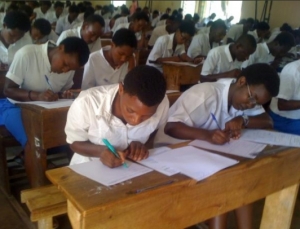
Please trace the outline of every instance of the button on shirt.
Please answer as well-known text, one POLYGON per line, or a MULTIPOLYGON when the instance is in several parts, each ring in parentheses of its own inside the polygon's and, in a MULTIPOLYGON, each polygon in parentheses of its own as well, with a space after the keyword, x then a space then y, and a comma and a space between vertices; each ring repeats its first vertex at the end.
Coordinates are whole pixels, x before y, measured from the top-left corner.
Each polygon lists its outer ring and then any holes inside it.
POLYGON ((83 91, 92 87, 118 83, 123 81, 128 71, 128 62, 126 62, 117 69, 112 68, 104 56, 103 51, 107 51, 111 49, 111 46, 105 46, 100 50, 91 54, 87 63, 85 66, 83 76, 82 85, 81 87, 83 91))
POLYGON ((57 34, 61 34, 62 32, 67 30, 73 28, 74 25, 81 22, 80 21, 78 18, 76 19, 71 23, 69 22, 68 17, 70 15, 66 15, 66 16, 59 18, 59 20, 57 22, 55 31, 57 34))
MULTIPOLYGON (((69 110, 65 130, 67 137, 67 142, 71 144, 76 141, 89 141, 94 144, 99 145, 103 145, 102 139, 105 138, 118 150, 125 150, 132 141, 138 141, 142 143, 146 143, 151 133, 152 133, 159 127, 164 125, 167 119, 169 104, 168 100, 166 96, 158 107, 156 113, 150 118, 135 126, 125 124, 118 118, 112 114, 112 105, 119 88, 119 84, 115 84, 92 88, 81 92, 78 98, 74 101, 69 110)), ((93 160, 94 159, 99 160, 99 158, 86 157, 79 154, 75 153, 70 164, 77 164, 93 160)))
POLYGON ((159 58, 169 57, 181 55, 181 54, 185 53, 185 48, 184 44, 177 45, 174 52, 173 51, 172 46, 173 48, 173 41, 175 33, 171 34, 162 36, 158 38, 153 47, 149 55, 146 63, 147 65, 155 67, 162 72, 162 66, 159 64, 154 64, 149 62, 149 60, 155 61, 156 60, 159 58))

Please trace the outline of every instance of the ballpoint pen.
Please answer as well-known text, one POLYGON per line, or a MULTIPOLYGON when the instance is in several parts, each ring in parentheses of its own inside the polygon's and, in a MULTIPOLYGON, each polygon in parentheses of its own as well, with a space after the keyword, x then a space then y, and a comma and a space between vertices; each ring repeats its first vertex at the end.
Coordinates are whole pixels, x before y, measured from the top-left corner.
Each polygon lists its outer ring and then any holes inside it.
POLYGON ((212 118, 216 124, 219 130, 222 130, 214 114, 212 112, 211 114, 212 118))
MULTIPOLYGON (((118 153, 115 149, 110 143, 108 140, 103 138, 102 140, 103 142, 114 156, 120 159, 120 157, 118 153)), ((124 167, 128 168, 128 166, 126 162, 124 162, 123 165, 124 167)))

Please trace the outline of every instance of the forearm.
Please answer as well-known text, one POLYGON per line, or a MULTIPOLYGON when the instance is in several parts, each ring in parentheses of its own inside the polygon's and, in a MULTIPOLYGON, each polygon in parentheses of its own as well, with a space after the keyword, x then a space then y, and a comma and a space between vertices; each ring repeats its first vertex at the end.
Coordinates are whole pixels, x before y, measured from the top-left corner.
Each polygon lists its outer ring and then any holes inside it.
POLYGON ((278 99, 278 109, 282 111, 284 111, 295 110, 300 109, 300 101, 298 100, 290 100, 278 99))
POLYGON ((81 155, 89 157, 100 157, 100 154, 107 148, 104 146, 100 145, 96 145, 88 141, 82 142, 76 141, 71 144, 70 143, 70 148, 75 152, 81 155))
POLYGON ((269 129, 273 128, 273 122, 271 118, 267 113, 265 113, 255 116, 250 116, 249 118, 249 122, 247 126, 247 128, 260 129, 269 129))
POLYGON ((39 93, 37 92, 26 90, 19 88, 5 88, 4 91, 4 95, 9 98, 19 101, 34 101, 38 100, 38 95, 39 93))

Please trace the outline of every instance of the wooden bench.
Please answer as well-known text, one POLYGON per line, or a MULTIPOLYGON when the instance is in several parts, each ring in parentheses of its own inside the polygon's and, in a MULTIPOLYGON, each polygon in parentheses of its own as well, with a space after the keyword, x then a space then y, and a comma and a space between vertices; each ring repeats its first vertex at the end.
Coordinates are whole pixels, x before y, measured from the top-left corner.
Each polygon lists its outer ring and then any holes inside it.
POLYGON ((48 185, 50 186, 45 186, 33 189, 23 190, 21 193, 21 202, 26 204, 30 212, 30 218, 32 222, 38 222, 38 229, 53 229, 53 217, 67 213, 67 203, 66 199, 63 194, 59 191, 57 187, 53 185, 48 185))

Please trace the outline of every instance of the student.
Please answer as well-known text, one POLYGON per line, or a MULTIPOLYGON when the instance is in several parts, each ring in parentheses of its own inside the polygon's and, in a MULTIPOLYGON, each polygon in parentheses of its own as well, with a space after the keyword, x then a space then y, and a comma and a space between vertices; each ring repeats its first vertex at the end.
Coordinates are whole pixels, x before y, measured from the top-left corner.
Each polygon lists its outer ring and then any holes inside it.
POLYGON ((221 78, 235 78, 239 75, 241 66, 243 62, 248 59, 251 54, 255 52, 256 46, 256 42, 253 36, 247 34, 243 35, 234 43, 214 48, 209 52, 207 57, 204 62, 201 73, 201 77, 200 82, 213 82, 221 78))
POLYGON ((184 44, 190 40, 195 35, 195 30, 194 23, 190 21, 183 21, 175 33, 169 35, 165 35, 158 38, 154 45, 154 46, 149 55, 146 63, 147 65, 155 67, 162 72, 162 63, 166 61, 170 61, 183 62, 181 61, 191 62, 194 60, 186 55, 184 44))
POLYGON ((201 23, 203 27, 207 25, 209 22, 214 20, 216 16, 215 12, 214 14, 213 12, 209 17, 205 18, 204 17, 201 23))
POLYGON ((56 26, 57 21, 64 16, 65 16, 64 11, 64 4, 62 2, 58 1, 57 0, 54 4, 54 11, 49 12, 48 17, 45 18, 50 22, 50 23, 52 26, 56 26))
POLYGON ((268 43, 261 43, 257 44, 257 46, 256 50, 253 54, 249 56, 249 59, 243 62, 242 67, 245 67, 255 63, 263 63, 272 64, 276 69, 276 63, 273 64, 274 60, 280 58, 284 56, 288 53, 291 48, 295 46, 295 40, 293 35, 288 32, 281 32, 272 42, 268 43))
POLYGON ((101 42, 100 37, 102 33, 102 29, 105 25, 104 20, 100 15, 91 15, 86 19, 81 27, 77 27, 77 28, 67 30, 62 33, 59 37, 57 41, 57 45, 58 44, 64 39, 67 37, 74 37, 72 36, 78 37, 84 40, 88 45, 91 53, 97 51, 101 49, 101 42))
POLYGON ((95 52, 90 55, 89 60, 85 66, 81 88, 83 90, 88 89, 92 87, 118 83, 123 81, 125 76, 130 69, 134 66, 129 67, 129 61, 133 59, 133 53, 137 45, 137 41, 135 35, 132 31, 123 28, 117 31, 114 35, 112 39, 112 45, 104 47, 99 51, 95 52))
POLYGON ((73 83, 73 71, 84 66, 88 59, 89 53, 87 45, 79 38, 71 37, 62 41, 58 47, 50 41, 42 45, 28 45, 19 50, 16 54, 14 60, 7 73, 4 90, 5 96, 9 98, 0 100, 0 123, 6 127, 9 131, 20 143, 24 149, 27 142, 26 134, 22 123, 21 112, 19 107, 10 102, 10 99, 20 101, 54 101, 67 95, 62 93, 70 88, 73 83))
POLYGON ((165 12, 165 14, 170 15, 171 13, 171 8, 168 7, 165 12))
MULTIPOLYGON (((242 128, 257 128, 261 129, 268 128, 272 128, 273 124, 271 119, 261 106, 278 94, 280 81, 276 71, 267 64, 254 64, 242 70, 237 80, 229 79, 223 80, 221 82, 197 84, 182 94, 170 109, 168 121, 165 127, 165 133, 174 138, 189 140, 197 139, 207 141, 213 144, 224 144, 230 140, 230 138, 237 139, 240 137, 242 128), (211 114, 215 115, 216 121, 213 118, 211 114)), ((246 206, 237 209, 238 223, 238 228, 252 228, 251 217, 251 206, 246 206)), ((226 228, 226 214, 210 219, 210 228, 226 228)))
POLYGON ((227 29, 231 29, 229 28, 233 25, 231 23, 234 18, 235 17, 231 16, 229 18, 225 20, 225 22, 227 29))
POLYGON ((154 10, 152 14, 151 25, 152 29, 155 28, 157 23, 159 22, 160 18, 158 10, 154 10))
POLYGON ((223 20, 219 19, 215 21, 214 21, 211 26, 209 32, 210 33, 201 33, 194 36, 190 45, 188 49, 187 55, 192 58, 194 58, 200 56, 204 56, 206 57, 208 53, 212 48, 217 47, 218 47, 220 42, 226 34, 226 26, 223 20))
POLYGON ((238 38, 242 35, 243 35, 247 34, 249 30, 253 27, 254 23, 254 19, 250 18, 249 18, 242 24, 238 24, 231 26, 231 27, 227 33, 226 38, 227 38, 226 43, 228 44, 237 41, 238 38))
POLYGON ((69 12, 66 16, 59 18, 59 20, 57 22, 55 32, 59 35, 64 31, 72 28, 74 25, 75 24, 80 22, 77 17, 78 17, 79 13, 79 8, 75 5, 71 5, 69 8, 69 12))
POLYGON ((119 24, 128 23, 130 19, 130 15, 128 14, 130 14, 129 10, 125 7, 123 7, 121 11, 121 17, 117 18, 114 22, 114 25, 111 30, 113 32, 115 31, 119 24))
POLYGON ((148 157, 148 151, 145 145, 150 136, 159 127, 165 125, 167 117, 169 102, 165 95, 166 91, 166 83, 162 74, 155 68, 148 66, 137 66, 126 75, 123 83, 96 87, 81 92, 69 109, 65 130, 67 137, 67 141, 70 145, 71 149, 75 152, 70 164, 77 164, 93 160, 100 160, 106 165, 110 167, 116 167, 121 165, 123 160, 117 158, 102 144, 102 139, 105 138, 114 146, 122 158, 127 157, 135 161, 139 161, 148 157))
POLYGON ((250 31, 247 33, 255 37, 257 43, 263 42, 270 34, 270 30, 269 32, 270 27, 268 23, 264 22, 259 22, 257 25, 255 30, 254 31, 250 31))
POLYGON ((8 12, 4 18, 3 28, 0 32, 0 60, 2 64, 6 65, 10 65, 13 60, 14 56, 17 51, 23 47, 28 44, 32 44, 30 36, 25 34, 30 30, 30 22, 28 16, 21 12, 17 11, 8 12))
POLYGON ((31 33, 32 43, 35 44, 43 44, 50 40, 56 42, 58 38, 57 34, 52 30, 50 22, 45 19, 41 18, 35 20, 31 28, 31 33))
POLYGON ((39 8, 35 8, 34 11, 34 16, 35 14, 34 18, 37 19, 42 18, 47 19, 48 16, 49 18, 49 14, 51 10, 50 10, 52 3, 51 5, 51 1, 40 1, 40 6, 39 8))

